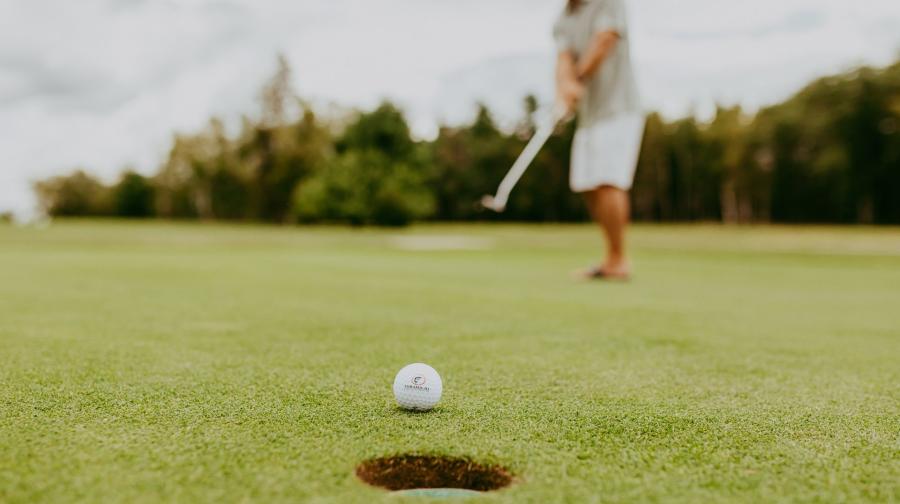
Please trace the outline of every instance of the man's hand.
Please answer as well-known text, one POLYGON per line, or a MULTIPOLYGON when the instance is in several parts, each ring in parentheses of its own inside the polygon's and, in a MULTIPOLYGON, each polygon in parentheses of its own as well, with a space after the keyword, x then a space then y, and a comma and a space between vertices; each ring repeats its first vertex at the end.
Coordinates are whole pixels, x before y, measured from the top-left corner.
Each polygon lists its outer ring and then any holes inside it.
POLYGON ((557 101, 564 107, 567 114, 571 114, 575 111, 578 104, 581 100, 585 92, 585 86, 576 80, 572 79, 561 79, 558 84, 557 95, 557 101))

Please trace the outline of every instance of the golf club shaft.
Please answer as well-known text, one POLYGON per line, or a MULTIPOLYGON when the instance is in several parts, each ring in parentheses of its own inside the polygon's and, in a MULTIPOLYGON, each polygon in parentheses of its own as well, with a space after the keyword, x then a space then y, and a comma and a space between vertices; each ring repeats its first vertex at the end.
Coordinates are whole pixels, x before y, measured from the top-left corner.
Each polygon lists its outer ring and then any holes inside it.
POLYGON ((512 191, 549 138, 564 115, 559 108, 554 108, 552 114, 549 119, 540 126, 510 170, 499 185, 497 192, 494 198, 494 206, 500 208, 504 208, 512 191))

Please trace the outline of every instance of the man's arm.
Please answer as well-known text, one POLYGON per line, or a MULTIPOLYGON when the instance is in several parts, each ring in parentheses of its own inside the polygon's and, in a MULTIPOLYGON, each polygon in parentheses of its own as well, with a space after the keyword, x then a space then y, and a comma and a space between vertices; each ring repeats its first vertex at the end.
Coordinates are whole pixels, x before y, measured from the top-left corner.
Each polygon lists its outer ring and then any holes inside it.
POLYGON ((619 41, 621 35, 616 31, 605 31, 596 34, 589 48, 582 57, 577 59, 572 51, 559 52, 556 76, 558 101, 564 105, 568 111, 572 111, 583 96, 585 83, 592 79, 619 41))
POLYGON ((596 34, 589 49, 585 53, 577 62, 574 70, 577 78, 581 82, 587 82, 592 78, 615 47, 621 37, 617 31, 605 31, 596 34))
POLYGON ((557 97, 557 101, 563 105, 568 112, 572 112, 584 93, 584 86, 578 77, 576 57, 572 51, 567 50, 559 53, 558 57, 556 73, 557 97))

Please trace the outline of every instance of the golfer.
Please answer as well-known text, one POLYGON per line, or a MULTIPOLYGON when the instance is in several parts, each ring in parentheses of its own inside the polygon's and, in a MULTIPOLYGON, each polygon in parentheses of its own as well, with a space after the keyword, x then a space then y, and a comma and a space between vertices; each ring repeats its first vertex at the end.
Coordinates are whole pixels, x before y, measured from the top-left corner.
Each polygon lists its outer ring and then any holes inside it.
POLYGON ((642 140, 645 121, 641 108, 630 52, 630 38, 626 17, 625 0, 570 0, 554 26, 554 37, 558 46, 557 81, 557 100, 570 112, 578 112, 578 125, 572 148, 570 184, 572 190, 583 194, 592 218, 602 229, 607 242, 607 253, 604 262, 581 273, 585 278, 626 279, 631 275, 631 266, 625 251, 625 233, 630 215, 629 191, 632 185, 642 140))

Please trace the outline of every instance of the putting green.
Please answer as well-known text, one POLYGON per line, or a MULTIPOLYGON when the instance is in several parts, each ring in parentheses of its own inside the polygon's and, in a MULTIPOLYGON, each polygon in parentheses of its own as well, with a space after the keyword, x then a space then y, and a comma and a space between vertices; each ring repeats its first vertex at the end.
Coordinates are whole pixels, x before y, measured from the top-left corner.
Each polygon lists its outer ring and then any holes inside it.
POLYGON ((568 272, 593 260, 601 242, 589 226, 431 226, 402 231, 279 228, 147 223, 62 222, 45 229, 0 227, 0 502, 396 502, 405 498, 360 483, 353 474, 357 463, 374 457, 407 453, 465 456, 512 470, 517 482, 485 499, 508 502, 639 502, 897 501, 900 497, 900 235, 898 229, 661 227, 639 226, 632 235, 638 274, 631 284, 590 284, 571 281, 568 272), (430 414, 409 414, 396 410, 390 388, 394 375, 405 363, 429 362, 443 375, 444 399, 430 414))

